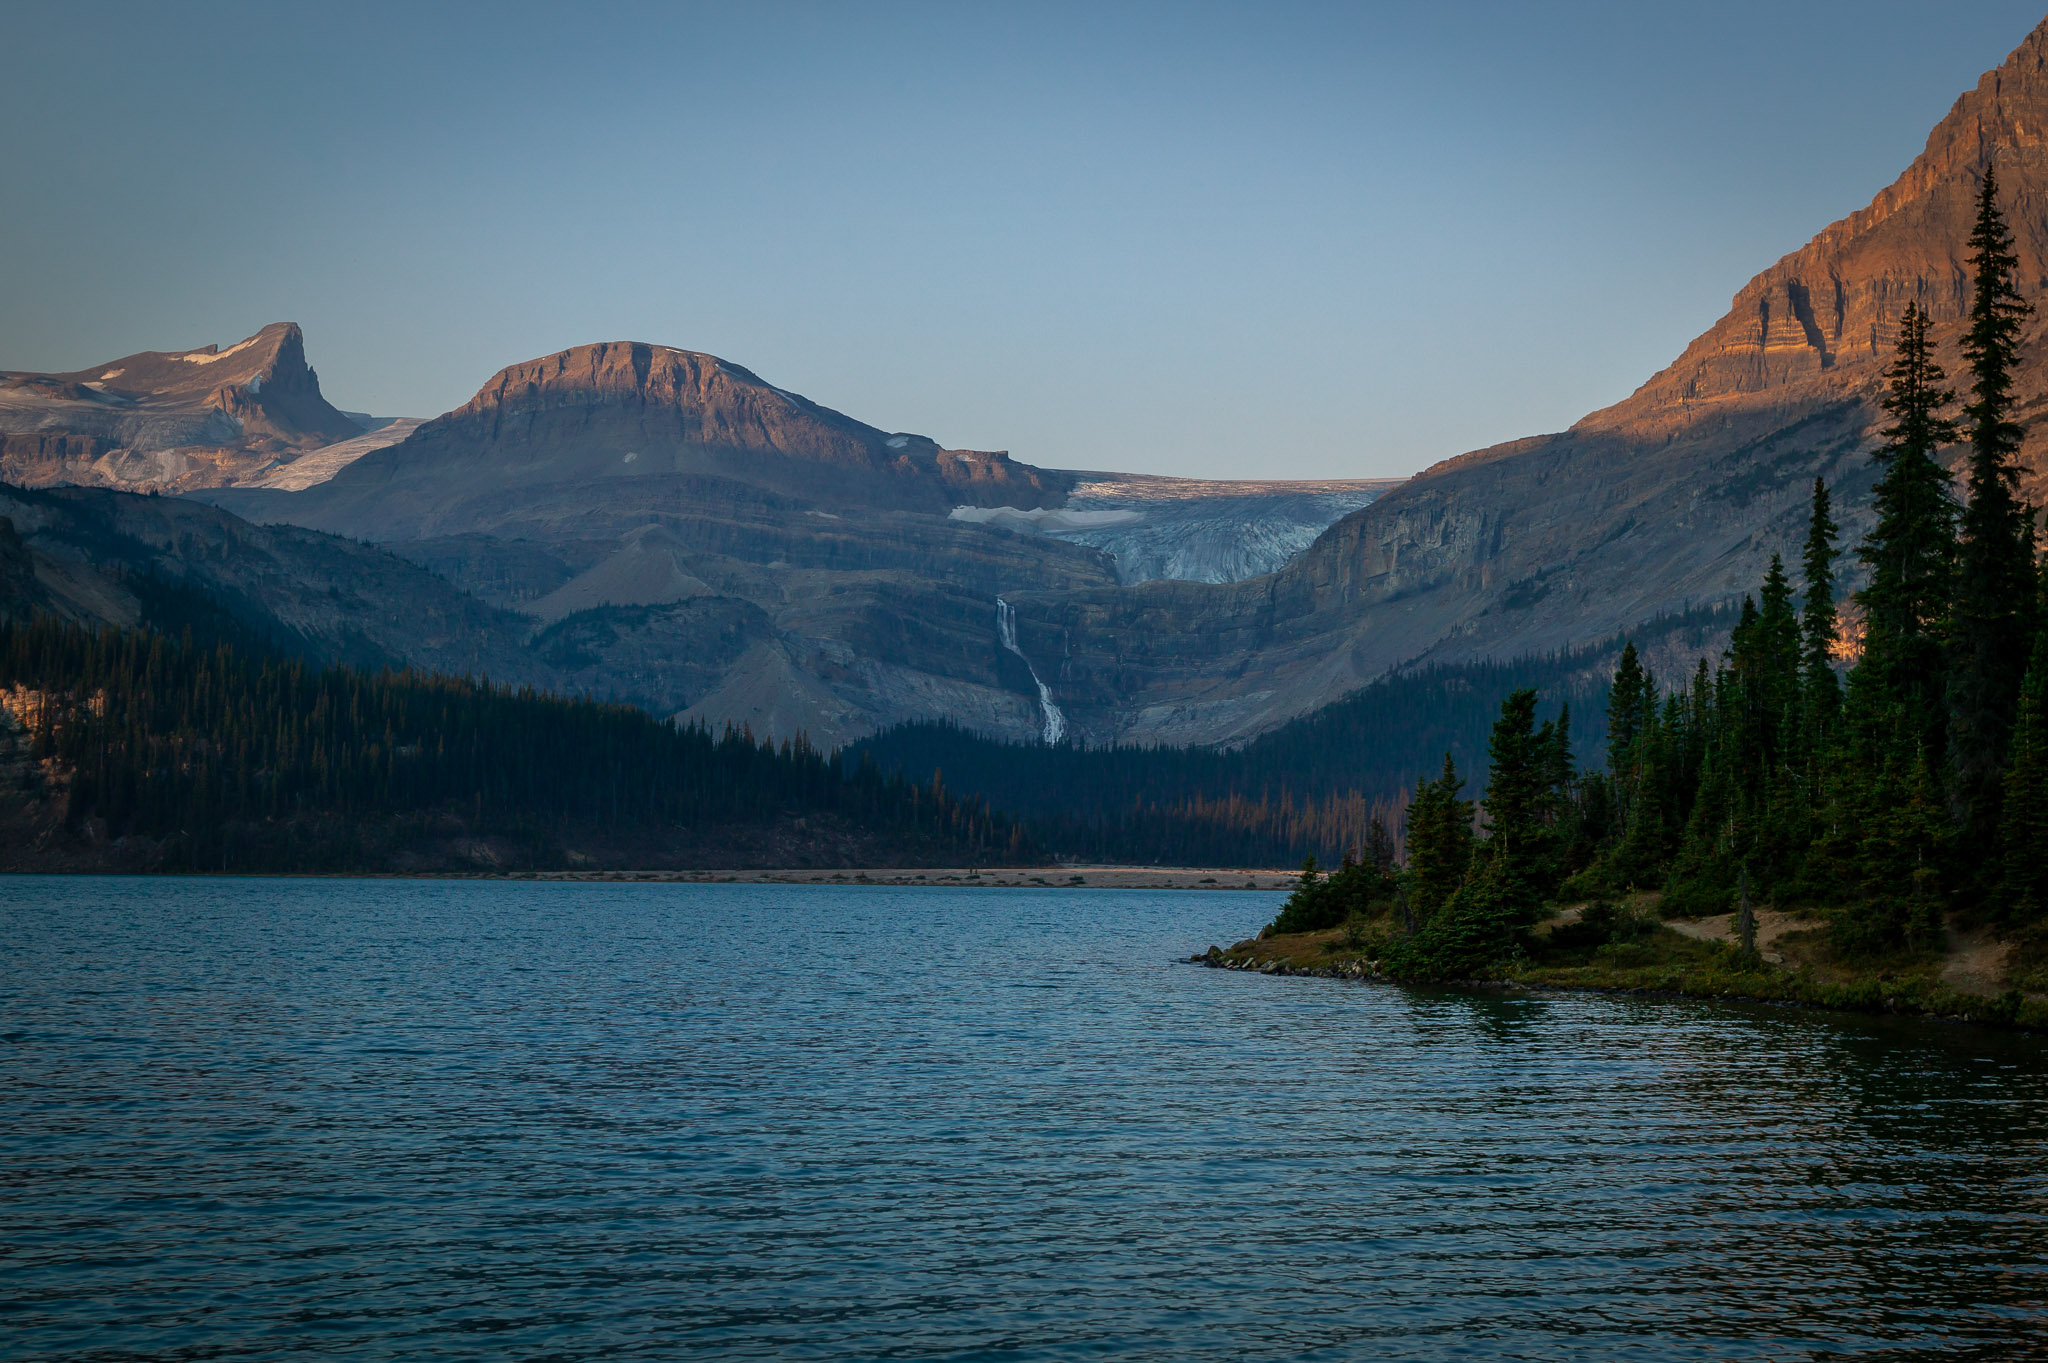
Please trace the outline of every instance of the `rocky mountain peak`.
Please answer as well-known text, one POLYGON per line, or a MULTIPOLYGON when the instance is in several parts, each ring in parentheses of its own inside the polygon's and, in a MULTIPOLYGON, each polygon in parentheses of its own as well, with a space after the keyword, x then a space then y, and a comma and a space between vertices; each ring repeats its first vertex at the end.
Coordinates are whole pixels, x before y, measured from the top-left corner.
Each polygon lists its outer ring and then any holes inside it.
POLYGON ((893 456, 884 433, 769 384, 750 371, 712 355, 639 342, 606 342, 579 346, 506 367, 491 378, 468 403, 430 424, 428 431, 461 428, 488 440, 525 439, 527 429, 608 414, 611 420, 640 424, 649 437, 671 436, 677 443, 810 457, 837 463, 879 465, 893 456))
POLYGON ((382 457, 393 466, 431 456, 482 460, 507 477, 528 478, 592 459, 634 474, 677 467, 714 468, 802 496, 820 472, 829 472, 833 494, 864 502, 939 510, 963 502, 1033 506, 1058 503, 1072 479, 1012 461, 1005 451, 946 450, 926 436, 883 431, 772 384, 742 366, 709 354, 643 342, 617 341, 578 346, 507 367, 489 379, 468 403, 427 424, 382 457))
POLYGON ((73 483, 174 490, 225 484, 306 452, 361 435, 362 428, 326 401, 306 357, 300 326, 281 321, 233 345, 134 353, 70 373, 0 373, 0 478, 26 485, 73 483))
POLYGON ((360 434, 360 428, 324 400, 316 374, 307 363, 302 329, 296 323, 280 321, 225 349, 213 344, 184 351, 136 353, 68 374, 20 376, 63 383, 87 401, 93 397, 157 408, 186 407, 216 410, 242 423, 245 432, 269 436, 290 444, 323 443, 360 434))
POLYGON ((1628 400, 1584 418, 1576 428, 1653 435, 1683 425, 1729 401, 1761 396, 1773 402, 1833 396, 1869 385, 1896 341, 1896 320, 1908 302, 1917 302, 1940 326, 1961 319, 1969 303, 1964 245, 1986 168, 1996 166, 2002 203, 2016 240, 2023 289, 2048 288, 2048 19, 2003 62, 1958 99, 1909 168, 1864 208, 1832 224, 1752 280, 1735 296, 1730 311, 1628 400))

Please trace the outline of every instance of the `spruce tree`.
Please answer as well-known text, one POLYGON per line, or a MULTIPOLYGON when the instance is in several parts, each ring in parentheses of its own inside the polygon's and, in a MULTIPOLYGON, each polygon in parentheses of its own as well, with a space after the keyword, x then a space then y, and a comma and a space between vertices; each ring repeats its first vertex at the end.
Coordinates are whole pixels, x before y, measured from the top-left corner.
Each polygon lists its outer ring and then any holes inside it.
POLYGON ((1376 874, 1384 879, 1392 876, 1395 866, 1395 845, 1394 840, 1383 819, 1377 812, 1371 816, 1365 842, 1365 858, 1376 874))
POLYGON ((1638 765, 1636 787, 1626 798, 1627 819, 1618 845, 1607 860, 1606 876, 1617 887, 1628 888, 1651 882, 1661 874, 1660 866, 1668 847, 1671 815, 1664 797, 1669 776, 1666 746, 1654 731, 1638 740, 1642 756, 1638 765))
POLYGON ((1547 751, 1547 779, 1555 797, 1563 798, 1575 777, 1576 767, 1572 746, 1570 705, 1561 702, 1559 718, 1547 727, 1550 742, 1547 751))
POLYGON ((1489 841, 1523 856, 1535 852, 1542 836, 1541 820, 1552 745, 1547 735, 1539 735, 1534 718, 1537 692, 1525 687, 1510 694, 1503 702, 1500 718, 1495 722, 1489 748, 1491 767, 1483 804, 1490 828, 1489 841))
POLYGON ((1439 779, 1420 781, 1408 812, 1406 892, 1411 911, 1424 924, 1450 900, 1465 878, 1472 858, 1471 802, 1459 798, 1463 783, 1448 752, 1439 779))
POLYGON ((2025 428, 2012 420, 2014 380, 2021 322, 2032 310, 2015 291, 2013 239, 1997 206, 1995 174, 1987 167, 1979 197, 1977 218, 1970 240, 1973 299, 1962 347, 1971 373, 1971 399, 1962 410, 1968 445, 1968 499, 1961 516, 1952 625, 1949 750, 1957 811, 1969 832, 1986 837, 1996 831, 1999 784, 2026 664, 2034 601, 2032 510, 2017 498, 2018 454, 2025 428))
POLYGON ((1608 764, 1610 772, 1618 782, 1628 783, 1630 765, 1635 759, 1645 675, 1633 640, 1625 643, 1613 677, 1607 711, 1608 764))
POLYGON ((1941 869, 1948 860, 1954 832, 1924 751, 1912 769, 1905 802, 1893 811, 1891 840, 1900 853, 1911 858, 1900 925, 1904 945, 1925 951, 1942 944, 1944 892, 1941 869))
POLYGON ((1773 553, 1759 595, 1759 635, 1760 660, 1768 684, 1782 690, 1787 684, 1796 683, 1800 659, 1800 637, 1797 619, 1792 607, 1792 592, 1781 554, 1773 553))
POLYGON ((1702 767, 1667 886, 1667 907, 1686 912, 1725 912, 1737 864, 1749 846, 1740 825, 1738 780, 1728 735, 1734 724, 1723 721, 1702 767))
POLYGON ((1553 892, 1560 873, 1554 818, 1553 760, 1556 750, 1556 725, 1547 723, 1539 729, 1534 718, 1538 692, 1528 687, 1512 692, 1503 702, 1489 742, 1490 771, 1483 804, 1489 828, 1486 851, 1491 866, 1493 891, 1500 902, 1520 905, 1516 912, 1532 923, 1539 900, 1553 892))
POLYGON ((1754 750, 1751 757, 1758 767, 1745 775, 1752 788, 1769 778, 1773 769, 1784 760, 1800 714, 1801 644, 1800 625, 1792 607, 1792 594, 1780 555, 1773 554, 1760 594, 1760 612, 1752 645, 1756 657, 1748 670, 1750 722, 1754 728, 1754 750))
POLYGON ((1403 973, 1437 979, 1459 979, 1475 976, 1513 951, 1534 915, 1525 881, 1516 868, 1514 853, 1488 844, 1474 860, 1473 871, 1452 898, 1421 933, 1402 952, 1403 973))
POLYGON ((1638 876, 1645 874, 1662 843, 1661 814, 1650 786, 1657 774, 1651 764, 1652 735, 1656 726, 1655 681, 1642 666, 1634 642, 1626 642, 1612 680, 1607 711, 1608 764, 1612 782, 1612 811, 1622 841, 1608 860, 1607 874, 1619 884, 1633 884, 1638 876))
POLYGON ((1720 721, 1713 736, 1712 745, 1732 800, 1740 793, 1753 789, 1762 771, 1764 744, 1765 643, 1762 637, 1762 617, 1753 598, 1745 597, 1740 618, 1732 631, 1725 666, 1717 670, 1715 684, 1717 717, 1720 721))
MULTIPOLYGON (((1524 687, 1505 699, 1489 743, 1490 772, 1484 803, 1491 831, 1457 888, 1402 950, 1399 965, 1405 972, 1436 978, 1463 978, 1511 952, 1538 917, 1550 861, 1544 815, 1549 789, 1550 758, 1555 748, 1555 727, 1547 724, 1540 732, 1534 721, 1536 691, 1524 687)), ((1446 773, 1431 804, 1438 808, 1447 796, 1455 805, 1455 774, 1446 758, 1446 773)))
POLYGON ((1832 518, 1829 492, 1824 480, 1816 476, 1807 538, 1802 559, 1805 587, 1800 623, 1802 639, 1802 677, 1806 702, 1805 711, 1816 751, 1826 737, 1840 708, 1840 689, 1832 664, 1834 646, 1839 632, 1839 619, 1835 603, 1833 563, 1837 555, 1835 544, 1840 530, 1832 518))
POLYGON ((1740 682, 1743 731, 1739 748, 1738 813, 1745 850, 1740 854, 1769 893, 1776 893, 1777 882, 1790 871, 1803 844, 1810 805, 1805 796, 1803 763, 1794 779, 1804 737, 1801 630, 1792 608, 1792 595, 1781 558, 1774 553, 1760 594, 1762 603, 1748 646, 1749 659, 1736 659, 1731 667, 1740 682))
POLYGON ((1869 584, 1857 595, 1866 619, 1864 654, 1852 678, 1881 710, 1894 703, 1903 707, 1917 745, 1946 753, 1944 638, 1953 591, 1956 506, 1948 475, 1936 459, 1937 452, 1955 439, 1955 423, 1942 415, 1955 394, 1941 386, 1946 376, 1932 358, 1926 315, 1910 302, 1902 318, 1896 359, 1886 374, 1888 392, 1882 404, 1893 420, 1873 458, 1882 470, 1873 497, 1878 520, 1857 551, 1870 570, 1869 584))
POLYGON ((2048 906, 2048 629, 2036 634, 2031 661, 2021 690, 2010 748, 2010 765, 2004 778, 2001 834, 2002 854, 2002 913, 2010 922, 2031 923, 2040 920, 2048 906))

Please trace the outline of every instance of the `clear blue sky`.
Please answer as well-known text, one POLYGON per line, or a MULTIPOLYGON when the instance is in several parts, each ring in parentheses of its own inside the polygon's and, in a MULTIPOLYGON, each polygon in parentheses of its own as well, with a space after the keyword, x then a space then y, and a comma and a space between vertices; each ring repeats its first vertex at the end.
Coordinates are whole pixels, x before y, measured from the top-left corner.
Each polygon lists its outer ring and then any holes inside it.
POLYGON ((583 341, 632 338, 712 351, 871 423, 1052 465, 1224 476, 1388 476, 1501 440, 1558 428, 1626 394, 1722 313, 1744 280, 1894 179, 1950 104, 2041 20, 2040 2, 1405 3, 1380 5, 1057 4, 592 6, 7 5, 0 94, 0 368, 71 369, 130 351, 232 342, 273 320, 299 320, 331 400, 382 414, 430 415, 463 402, 497 367, 583 341))

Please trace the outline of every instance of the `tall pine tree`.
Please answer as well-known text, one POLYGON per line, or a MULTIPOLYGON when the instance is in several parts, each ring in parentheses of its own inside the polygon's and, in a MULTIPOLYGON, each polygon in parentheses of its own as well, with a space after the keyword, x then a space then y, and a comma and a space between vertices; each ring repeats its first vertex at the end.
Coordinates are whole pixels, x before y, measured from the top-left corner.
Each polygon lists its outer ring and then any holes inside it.
POLYGON ((2007 919, 2025 923, 2039 920, 2048 906, 2048 630, 2037 634, 2031 662, 2022 687, 2010 749, 2011 761, 2004 779, 2001 838, 2003 846, 2001 907, 2007 919))
POLYGON ((1806 700, 1805 713, 1811 732, 1811 751, 1819 752, 1840 709, 1840 689, 1831 661, 1840 626, 1834 595, 1834 564, 1839 527, 1832 518, 1829 491, 1823 478, 1815 478, 1808 533, 1802 563, 1805 585, 1800 622, 1802 641, 1802 677, 1806 700))
POLYGON ((1407 870, 1405 884, 1409 907, 1419 922, 1427 922, 1450 900, 1465 879, 1472 855, 1472 803, 1459 797, 1464 783, 1447 751, 1440 778, 1420 782, 1407 814, 1407 870))
POLYGON ((2015 716, 2032 627, 2034 576, 2031 509, 2018 499, 2018 454, 2025 428, 2013 421, 2013 386, 2021 322, 2032 310, 2016 293, 2013 239, 1997 206, 1995 174, 1987 166, 1970 239, 1973 297, 1963 348, 1971 375, 1971 401, 1962 409, 1968 445, 1968 500, 1961 515, 1951 635, 1949 752, 1956 812, 1969 832, 1986 838, 1996 832, 2000 778, 2015 716))
POLYGON ((1870 583, 1857 595, 1866 618, 1865 652, 1851 680, 1852 698, 1862 699, 1866 723, 1898 705, 1918 746, 1946 753, 1944 641, 1954 582, 1956 504, 1948 475, 1937 460, 1937 452, 1956 438, 1956 426, 1942 414, 1955 395, 1942 386, 1946 376, 1932 358, 1926 314, 1910 302, 1902 318, 1896 358, 1886 374, 1888 392, 1882 404, 1894 423, 1883 431, 1885 443, 1872 455, 1882 471, 1873 496, 1878 520, 1857 552, 1870 569, 1870 583))
POLYGON ((1534 717, 1537 694, 1533 688, 1518 689, 1503 701, 1501 717, 1496 721, 1489 747, 1491 769, 1484 799, 1490 841, 1525 855, 1533 852, 1542 835, 1542 803, 1547 786, 1549 742, 1537 732, 1534 717))
POLYGON ((1625 643, 1612 682, 1607 713, 1608 760, 1610 773, 1619 782, 1628 783, 1641 727, 1641 704, 1645 676, 1635 644, 1631 640, 1625 643))

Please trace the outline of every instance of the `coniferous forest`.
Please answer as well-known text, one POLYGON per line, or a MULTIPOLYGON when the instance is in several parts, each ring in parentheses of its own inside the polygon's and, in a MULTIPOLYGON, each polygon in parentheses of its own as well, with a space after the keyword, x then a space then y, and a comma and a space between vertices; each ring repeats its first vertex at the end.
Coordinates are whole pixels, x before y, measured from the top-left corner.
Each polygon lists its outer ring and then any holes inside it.
MULTIPOLYGON (((817 751, 801 740, 774 745, 741 732, 676 727, 630 707, 562 698, 418 672, 323 668, 241 643, 130 630, 89 631, 48 617, 0 627, 0 692, 34 763, 61 774, 53 827, 87 832, 94 842, 147 839, 155 867, 192 870, 355 869, 406 863, 421 847, 454 838, 490 841, 490 863, 550 867, 575 864, 596 846, 638 865, 727 865, 751 833, 783 827, 801 865, 804 848, 847 842, 849 854, 910 864, 1036 858, 1022 826, 935 782, 919 785, 817 751)), ((793 855, 770 842, 759 854, 793 855)))
MULTIPOLYGON (((949 724, 916 724, 885 731, 855 746, 885 769, 920 778, 939 770, 951 787, 973 793, 1029 822, 1042 843, 1055 854, 1085 859, 1150 864, 1249 866, 1296 865, 1309 855, 1330 862, 1364 845, 1375 822, 1399 832, 1413 769, 1448 752, 1469 768, 1484 761, 1492 712, 1501 699, 1521 688, 1539 689, 1570 726, 1573 714, 1591 716, 1594 742, 1606 700, 1605 664, 1615 645, 1509 660, 1425 667, 1395 674, 1233 749, 1120 746, 1099 748, 995 741, 949 724)), ((1705 610, 1657 623, 1660 631, 1709 637, 1726 627, 1726 612, 1705 610)))
POLYGON ((1909 303, 1888 372, 1873 529, 1853 551, 1867 573, 1863 589, 1839 600, 1840 537, 1827 485, 1816 480, 1796 580, 1779 555, 1743 608, 1724 656, 1676 679, 1653 677, 1630 644, 1611 678, 1602 764, 1579 769, 1562 723, 1537 723, 1533 689, 1510 695, 1492 729, 1486 785, 1475 805, 1452 758, 1417 784, 1406 816, 1405 865, 1396 866, 1384 834, 1326 877, 1310 867, 1271 931, 1290 932, 1357 924, 1395 974, 1461 977, 1525 950, 1548 905, 1574 898, 1592 905, 1571 936, 1615 940, 1645 929, 1617 904, 1633 892, 1660 891, 1664 917, 1734 912, 1747 946, 1759 905, 1818 913, 1841 957, 1878 960, 1939 951, 1950 924, 1990 925, 2025 944, 2036 941, 2048 916, 2048 585, 2035 544, 2034 510, 2019 499, 2012 378, 2020 320, 2031 310, 2014 289, 2015 258, 1988 173, 1969 245, 1974 297, 1962 348, 1968 385, 1959 397, 1930 350, 1928 316, 1909 303), (1961 491, 1939 456, 1962 447, 1961 491))

